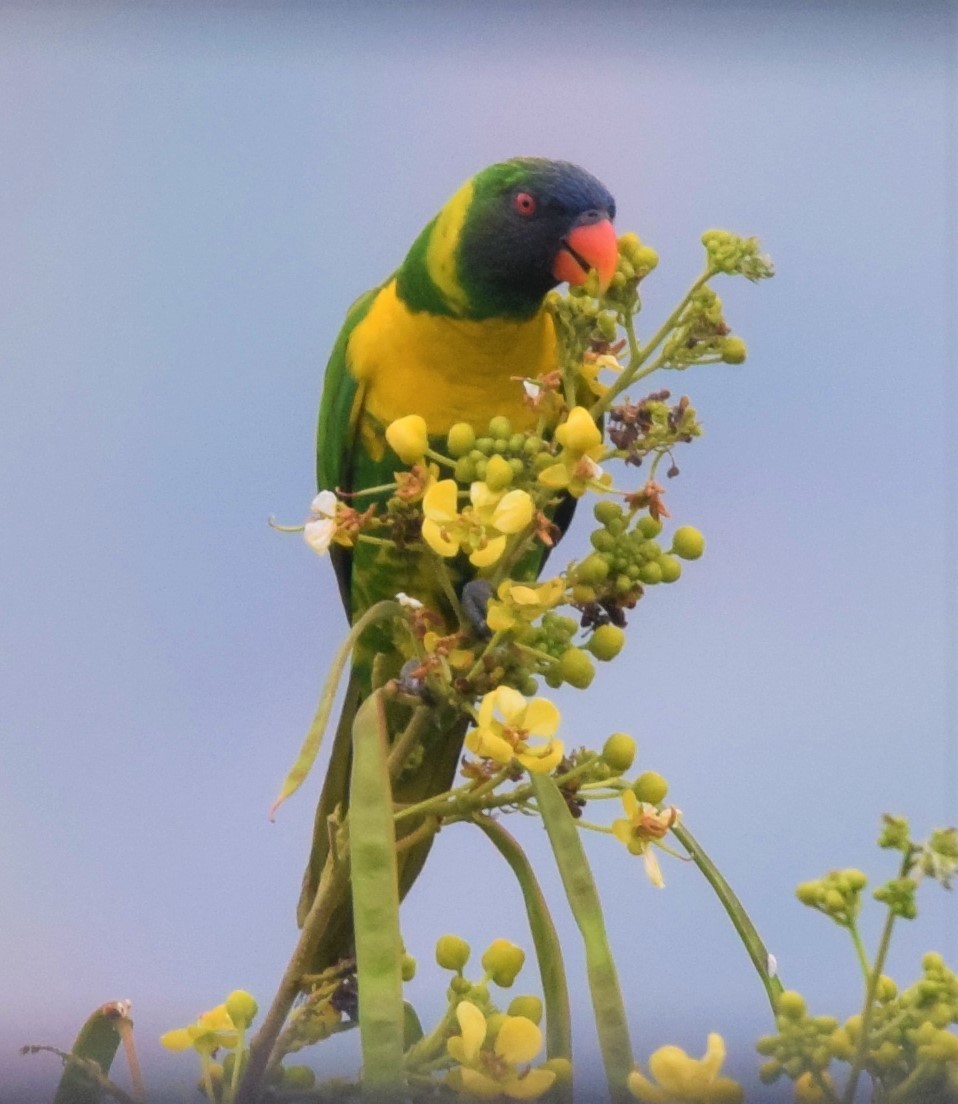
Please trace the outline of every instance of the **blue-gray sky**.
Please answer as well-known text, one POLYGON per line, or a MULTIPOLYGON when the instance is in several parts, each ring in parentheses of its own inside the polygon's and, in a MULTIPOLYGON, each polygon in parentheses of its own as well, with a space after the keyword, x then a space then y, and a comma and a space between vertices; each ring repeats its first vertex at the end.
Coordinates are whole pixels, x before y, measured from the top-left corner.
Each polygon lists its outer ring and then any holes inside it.
MULTIPOLYGON (((872 842, 883 810, 909 813, 920 831, 958 819, 955 683, 956 13, 954 6, 594 5, 33 5, 0 7, 0 542, 0 715, 4 768, 0 776, 1 1100, 53 1067, 13 1053, 21 1042, 67 1043, 91 1007, 131 996, 148 1077, 190 1084, 192 1065, 160 1051, 154 1038, 244 986, 266 1003, 293 944, 293 913, 318 777, 269 824, 264 813, 299 743, 342 623, 329 566, 265 520, 300 521, 313 491, 313 432, 323 364, 349 302, 387 273, 458 183, 488 163, 521 153, 560 157, 584 164, 616 194, 620 223, 659 249, 661 266, 646 283, 644 327, 661 318, 700 268, 699 234, 714 225, 760 236, 778 266, 771 283, 719 282, 729 319, 750 347, 744 367, 710 367, 663 383, 692 396, 708 432, 685 453, 669 498, 676 521, 699 525, 709 541, 707 557, 641 603, 624 656, 600 672, 590 694, 560 693, 568 740, 598 744, 615 729, 637 736, 641 766, 667 775, 675 802, 751 909, 789 984, 805 991, 815 1011, 850 1014, 859 998, 853 958, 840 933, 793 901, 794 883, 846 864, 891 876, 872 842)), ((753 1078, 752 1040, 770 1027, 763 993, 720 910, 693 868, 665 860, 666 891, 655 891, 612 840, 591 839, 640 1056, 669 1040, 701 1053, 708 1029, 728 1035, 736 1073, 753 1078)), ((403 916, 407 945, 424 965, 412 992, 428 1016, 440 1006, 440 981, 428 966, 435 937, 454 929, 480 947, 498 935, 528 944, 518 896, 483 840, 461 827, 444 834, 403 916)), ((908 982, 927 946, 958 956, 955 900, 930 887, 921 919, 902 934, 890 970, 908 982)), ((554 878, 545 875, 576 972, 582 960, 554 878)), ((583 1063, 595 1052, 580 997, 577 1038, 583 1063)), ((533 822, 518 826, 540 864, 549 858, 533 822)), ((337 1073, 356 1066, 352 1038, 333 1053, 337 1073)), ((580 518, 567 551, 582 549, 588 528, 580 518)))

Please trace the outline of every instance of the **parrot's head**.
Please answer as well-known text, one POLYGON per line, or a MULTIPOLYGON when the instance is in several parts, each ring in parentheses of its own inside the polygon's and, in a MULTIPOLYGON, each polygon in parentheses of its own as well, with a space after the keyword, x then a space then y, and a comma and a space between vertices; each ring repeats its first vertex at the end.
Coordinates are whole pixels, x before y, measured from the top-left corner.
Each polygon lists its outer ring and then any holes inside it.
POLYGON ((618 244, 612 224, 616 207, 610 192, 592 175, 572 163, 532 158, 519 158, 489 166, 463 185, 421 235, 400 271, 400 288, 415 275, 429 281, 440 294, 450 312, 474 318, 529 316, 539 308, 546 293, 562 281, 581 285, 594 267, 604 291, 615 272, 618 244))

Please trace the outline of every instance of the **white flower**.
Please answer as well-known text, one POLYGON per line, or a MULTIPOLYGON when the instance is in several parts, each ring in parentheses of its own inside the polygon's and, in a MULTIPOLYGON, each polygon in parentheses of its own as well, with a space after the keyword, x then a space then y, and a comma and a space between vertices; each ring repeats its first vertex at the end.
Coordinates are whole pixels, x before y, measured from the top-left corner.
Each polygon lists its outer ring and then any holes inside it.
POLYGON ((305 541, 319 555, 325 554, 328 550, 336 531, 336 514, 338 502, 333 491, 324 490, 315 496, 310 507, 312 517, 304 526, 303 533, 305 541))

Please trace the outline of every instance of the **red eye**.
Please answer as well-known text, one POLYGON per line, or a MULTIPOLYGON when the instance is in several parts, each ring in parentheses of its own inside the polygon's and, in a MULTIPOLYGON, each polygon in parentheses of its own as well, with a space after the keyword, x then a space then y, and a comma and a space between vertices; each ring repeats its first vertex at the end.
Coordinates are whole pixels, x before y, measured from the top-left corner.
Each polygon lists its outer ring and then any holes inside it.
POLYGON ((530 217, 535 214, 537 207, 537 202, 534 196, 525 192, 518 192, 513 199, 513 208, 519 214, 525 217, 530 217))

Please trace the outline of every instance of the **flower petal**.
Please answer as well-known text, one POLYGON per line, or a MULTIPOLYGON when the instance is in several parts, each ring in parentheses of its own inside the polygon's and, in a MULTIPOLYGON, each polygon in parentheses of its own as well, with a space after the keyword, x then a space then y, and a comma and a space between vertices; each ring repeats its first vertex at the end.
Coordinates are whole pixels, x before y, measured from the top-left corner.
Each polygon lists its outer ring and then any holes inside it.
POLYGON ((336 529, 336 522, 329 518, 321 518, 306 522, 303 531, 304 541, 318 554, 323 555, 328 551, 336 529))
POLYGON ((630 1093, 644 1104, 668 1104, 671 1096, 664 1089, 648 1080, 640 1070, 634 1070, 628 1075, 627 1084, 630 1093))
POLYGON ((723 1037, 715 1031, 708 1034, 706 1052, 701 1062, 702 1067, 713 1077, 718 1073, 726 1058, 726 1049, 723 1037))
POLYGON ((422 521, 422 537, 433 551, 444 557, 453 557, 459 552, 459 543, 445 535, 441 526, 434 520, 427 517, 422 521))
POLYGON ((556 1076, 553 1071, 544 1069, 533 1069, 522 1075, 508 1079, 502 1085, 502 1090, 510 1099, 525 1100, 535 1099, 545 1093, 553 1084, 556 1076))
POLYGON ((698 1062, 676 1045, 667 1045, 657 1049, 649 1058, 649 1068, 656 1081, 673 1095, 686 1098, 691 1097, 692 1091, 696 1086, 697 1080, 698 1062))
POLYGON ((534 514, 534 504, 529 494, 523 490, 516 489, 506 493, 496 507, 492 519, 493 526, 501 532, 509 534, 518 533, 530 523, 534 514))
POLYGON ((423 512, 425 516, 435 522, 448 524, 457 520, 459 515, 457 505, 458 486, 454 480, 448 479, 434 483, 427 491, 423 500, 423 512))
POLYGON ((511 1065, 525 1064, 533 1059, 542 1048, 542 1032, 533 1021, 523 1016, 507 1016, 497 1034, 494 1046, 495 1053, 511 1065))
POLYGON ((518 727, 524 723, 524 716, 527 706, 526 700, 518 690, 507 686, 499 686, 492 694, 495 707, 508 725, 518 727))
POLYGON ((323 490, 318 493, 311 502, 310 509, 312 513, 318 517, 334 518, 335 516, 338 503, 335 493, 329 490, 323 490))
POLYGON ((529 733, 536 736, 549 737, 553 736, 559 727, 561 719, 560 711, 552 702, 547 699, 537 697, 530 701, 527 706, 522 724, 529 733))
POLYGON ((517 757, 526 768, 533 773, 549 773, 558 765, 564 755, 564 746, 561 740, 550 740, 547 744, 534 748, 527 745, 521 751, 517 753, 517 757))
POLYGON ((515 755, 514 747, 505 739, 490 729, 474 729, 466 737, 466 746, 473 753, 482 757, 489 758, 503 765, 510 763, 515 755))
POLYGON ((486 1020, 480 1009, 474 1004, 468 1001, 461 1001, 456 1008, 456 1016, 461 1029, 464 1053, 468 1062, 474 1060, 486 1035, 486 1020))
POLYGON ((459 1072, 463 1094, 484 1099, 492 1099, 501 1096, 502 1090, 500 1084, 475 1069, 467 1068, 461 1068, 459 1072))
POLYGON ((193 1044, 192 1036, 187 1028, 182 1028, 169 1031, 160 1036, 160 1044, 171 1051, 181 1051, 191 1048, 193 1044))
POLYGON ((503 535, 487 540, 483 546, 474 550, 469 557, 471 563, 479 568, 490 566, 498 561, 505 550, 506 540, 503 535))

